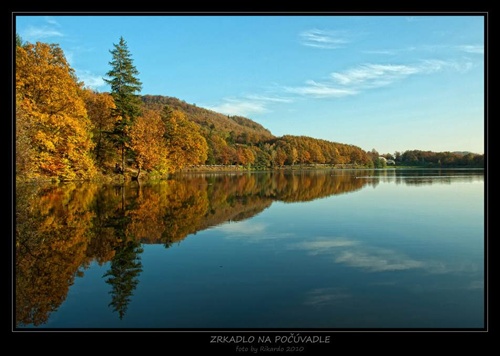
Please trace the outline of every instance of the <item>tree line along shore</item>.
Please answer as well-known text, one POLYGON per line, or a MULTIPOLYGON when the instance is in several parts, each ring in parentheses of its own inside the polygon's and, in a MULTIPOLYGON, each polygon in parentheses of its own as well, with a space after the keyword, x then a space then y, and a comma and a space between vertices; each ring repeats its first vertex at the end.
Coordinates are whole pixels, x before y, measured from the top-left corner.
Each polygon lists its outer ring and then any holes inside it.
POLYGON ((157 95, 140 95, 142 84, 126 41, 123 37, 110 48, 109 70, 104 79, 110 88, 110 92, 97 92, 78 79, 58 44, 24 42, 18 35, 16 39, 15 70, 15 172, 17 181, 44 180, 60 181, 81 180, 125 180, 162 179, 179 172, 196 171, 281 170, 323 168, 382 168, 394 166, 425 167, 484 167, 484 155, 467 152, 436 152, 417 150, 380 154, 375 148, 368 152, 357 146, 305 136, 286 135, 278 137, 256 122, 248 118, 221 114, 172 97, 157 95))

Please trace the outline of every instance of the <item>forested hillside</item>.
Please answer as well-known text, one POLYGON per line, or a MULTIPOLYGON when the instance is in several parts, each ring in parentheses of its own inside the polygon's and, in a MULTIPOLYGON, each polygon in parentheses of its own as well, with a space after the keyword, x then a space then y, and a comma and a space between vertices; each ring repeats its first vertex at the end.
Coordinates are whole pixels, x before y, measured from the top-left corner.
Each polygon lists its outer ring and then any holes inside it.
POLYGON ((304 136, 291 136, 275 137, 266 128, 252 120, 241 116, 228 116, 190 104, 176 98, 156 95, 157 96, 147 95, 141 97, 144 107, 160 113, 166 107, 183 113, 188 120, 197 124, 208 145, 208 155, 206 164, 230 165, 242 165, 260 169, 281 167, 285 165, 304 164, 349 164, 364 165, 369 162, 369 156, 360 148, 355 146, 327 141, 304 136))
POLYGON ((233 139, 237 141, 252 142, 254 143, 275 137, 271 133, 271 132, 256 122, 244 117, 238 116, 229 116, 199 107, 193 104, 189 104, 182 100, 172 97, 157 95, 146 95, 140 96, 145 108, 160 111, 166 106, 182 111, 192 121, 200 125, 207 131, 214 130, 231 134, 233 139))

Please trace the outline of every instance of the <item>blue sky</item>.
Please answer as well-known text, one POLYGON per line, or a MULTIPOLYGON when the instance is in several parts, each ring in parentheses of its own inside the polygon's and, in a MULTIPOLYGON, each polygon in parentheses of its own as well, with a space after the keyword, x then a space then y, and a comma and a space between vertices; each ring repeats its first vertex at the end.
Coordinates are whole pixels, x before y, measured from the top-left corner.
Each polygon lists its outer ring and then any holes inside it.
POLYGON ((485 117, 484 98, 484 17, 480 15, 417 16, 412 14, 353 16, 260 15, 216 16, 207 15, 107 16, 93 15, 79 16, 37 15, 28 17, 19 12, 15 17, 15 29, 24 41, 54 43, 59 44, 80 80, 98 91, 109 91, 102 78, 110 68, 111 50, 122 36, 126 41, 143 85, 141 94, 173 96, 193 104, 231 115, 242 115, 257 121, 278 136, 286 134, 309 136, 358 146, 367 151, 374 148, 382 154, 413 149, 437 151, 461 151, 484 152, 485 117))

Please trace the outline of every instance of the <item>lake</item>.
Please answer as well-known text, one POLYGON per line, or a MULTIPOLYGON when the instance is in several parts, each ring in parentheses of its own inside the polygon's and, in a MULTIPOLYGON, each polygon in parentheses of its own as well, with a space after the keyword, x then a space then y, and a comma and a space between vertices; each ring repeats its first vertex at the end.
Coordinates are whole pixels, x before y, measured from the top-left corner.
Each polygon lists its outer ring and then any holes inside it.
POLYGON ((17 184, 16 189, 14 329, 143 329, 329 329, 483 329, 485 325, 485 190, 483 171, 462 169, 386 170, 340 170, 186 174, 158 183, 132 183, 121 186, 79 182, 54 185, 17 184))

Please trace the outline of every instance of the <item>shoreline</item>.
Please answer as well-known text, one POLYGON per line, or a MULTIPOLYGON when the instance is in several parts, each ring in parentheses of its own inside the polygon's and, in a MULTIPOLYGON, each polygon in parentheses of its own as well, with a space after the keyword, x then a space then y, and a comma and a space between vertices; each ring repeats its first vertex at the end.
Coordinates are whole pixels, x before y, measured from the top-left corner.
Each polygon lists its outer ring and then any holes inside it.
POLYGON ((389 166, 382 168, 377 168, 361 166, 347 165, 302 165, 286 166, 274 168, 259 169, 253 168, 246 168, 242 166, 233 165, 229 166, 216 165, 212 166, 204 165, 206 166, 195 166, 183 169, 172 174, 186 173, 223 172, 266 172, 289 171, 300 171, 323 170, 396 170, 407 169, 430 170, 484 170, 484 167, 442 167, 420 166, 389 166))

